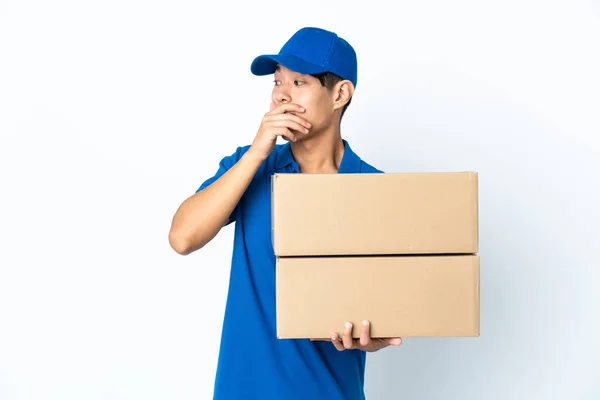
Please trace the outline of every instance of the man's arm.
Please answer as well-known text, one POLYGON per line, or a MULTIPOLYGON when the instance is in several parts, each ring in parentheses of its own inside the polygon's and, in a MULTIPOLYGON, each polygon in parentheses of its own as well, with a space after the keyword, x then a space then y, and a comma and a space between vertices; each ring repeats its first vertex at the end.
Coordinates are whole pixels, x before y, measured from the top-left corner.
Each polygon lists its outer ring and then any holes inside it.
POLYGON ((212 240, 228 221, 231 214, 242 197, 260 166, 274 148, 278 136, 283 136, 293 141, 297 140, 293 131, 308 133, 309 122, 287 111, 304 112, 303 107, 290 103, 276 107, 272 103, 270 112, 266 113, 256 136, 248 151, 232 166, 225 171, 221 176, 209 185, 188 198, 180 205, 173 218, 169 236, 169 243, 176 252, 182 255, 187 255, 200 249, 212 240))
POLYGON ((204 189, 187 198, 180 206, 174 215, 169 235, 169 243, 176 252, 182 255, 187 255, 201 248, 211 241, 228 221, 229 217, 253 178, 262 161, 251 152, 246 152, 237 163, 214 182, 204 189))

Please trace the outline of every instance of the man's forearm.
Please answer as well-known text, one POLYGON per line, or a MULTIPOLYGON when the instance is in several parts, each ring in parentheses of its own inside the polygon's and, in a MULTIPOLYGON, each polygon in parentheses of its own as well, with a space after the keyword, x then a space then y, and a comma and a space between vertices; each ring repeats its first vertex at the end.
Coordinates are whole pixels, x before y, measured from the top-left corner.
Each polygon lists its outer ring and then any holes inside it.
POLYGON ((263 160, 249 151, 243 155, 235 165, 209 186, 185 200, 178 209, 174 216, 169 234, 169 243, 178 254, 186 255, 200 249, 213 239, 228 220, 231 214, 249 185, 263 160))

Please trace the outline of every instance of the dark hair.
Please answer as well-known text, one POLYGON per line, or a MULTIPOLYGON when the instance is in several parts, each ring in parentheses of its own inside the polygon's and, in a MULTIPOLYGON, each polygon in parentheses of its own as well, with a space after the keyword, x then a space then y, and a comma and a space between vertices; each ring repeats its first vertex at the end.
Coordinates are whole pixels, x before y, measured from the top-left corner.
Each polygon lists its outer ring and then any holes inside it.
MULTIPOLYGON (((342 78, 335 74, 330 72, 324 72, 326 73, 313 74, 311 75, 319 80, 322 86, 326 87, 330 91, 336 84, 342 80, 342 78)), ((342 118, 347 109, 351 102, 352 96, 346 104, 342 110, 341 118, 342 118)))

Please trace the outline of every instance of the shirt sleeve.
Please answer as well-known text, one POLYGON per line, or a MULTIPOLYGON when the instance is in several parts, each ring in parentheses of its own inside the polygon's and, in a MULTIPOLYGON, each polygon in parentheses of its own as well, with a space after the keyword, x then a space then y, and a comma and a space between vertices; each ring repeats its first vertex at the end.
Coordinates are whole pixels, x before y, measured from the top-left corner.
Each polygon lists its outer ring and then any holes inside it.
MULTIPOLYGON (((196 191, 197 193, 206 188, 216 181, 239 161, 243 154, 247 151, 247 147, 238 147, 234 153, 225 157, 220 160, 219 166, 215 174, 211 177, 207 179, 200 185, 196 191)), ((234 208, 229 218, 227 225, 235 221, 238 212, 239 204, 234 208)))

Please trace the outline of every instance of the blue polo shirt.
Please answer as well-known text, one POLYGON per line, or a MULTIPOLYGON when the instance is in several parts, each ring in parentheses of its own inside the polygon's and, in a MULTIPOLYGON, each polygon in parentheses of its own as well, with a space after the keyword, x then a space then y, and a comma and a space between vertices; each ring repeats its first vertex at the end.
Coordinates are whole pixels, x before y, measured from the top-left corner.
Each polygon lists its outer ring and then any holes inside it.
MULTIPOLYGON (((270 155, 261 165, 242 198, 232 213, 228 223, 236 222, 228 295, 226 304, 214 391, 213 400, 364 400, 364 378, 366 354, 358 350, 338 351, 330 342, 305 339, 278 339, 276 335, 275 259, 271 235, 271 176, 275 173, 299 173, 299 167, 293 157, 290 143, 277 145, 270 155)), ((344 139, 345 148, 338 173, 382 173, 374 167, 361 160, 344 139)), ((236 163, 250 147, 238 147, 235 153, 222 159, 215 175, 203 182, 198 191, 207 187, 236 163)))

